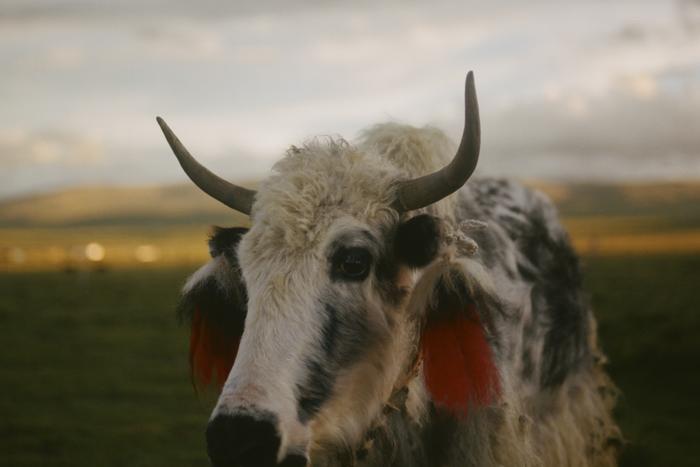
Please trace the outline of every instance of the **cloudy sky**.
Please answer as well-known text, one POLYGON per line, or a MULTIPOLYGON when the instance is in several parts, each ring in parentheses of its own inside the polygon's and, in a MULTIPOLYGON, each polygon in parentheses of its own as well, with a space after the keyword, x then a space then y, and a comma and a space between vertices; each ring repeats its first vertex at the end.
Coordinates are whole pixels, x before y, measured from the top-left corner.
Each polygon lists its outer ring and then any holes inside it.
POLYGON ((483 142, 479 173, 527 178, 567 180, 631 180, 700 178, 700 0, 574 1, 433 1, 429 2, 315 1, 111 0, 0 0, 0 198, 76 185, 161 183, 184 180, 156 125, 154 115, 162 115, 193 152, 208 165, 233 180, 262 177, 287 146, 319 134, 341 135, 352 140, 364 126, 387 120, 440 126, 457 138, 461 127, 463 82, 466 71, 474 69, 482 114, 483 142))

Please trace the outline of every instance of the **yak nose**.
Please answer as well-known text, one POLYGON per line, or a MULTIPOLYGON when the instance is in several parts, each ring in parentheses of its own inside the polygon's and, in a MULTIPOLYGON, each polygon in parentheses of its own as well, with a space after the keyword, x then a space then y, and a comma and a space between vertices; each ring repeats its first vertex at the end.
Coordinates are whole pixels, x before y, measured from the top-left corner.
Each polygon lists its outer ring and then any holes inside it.
POLYGON ((226 415, 222 414, 216 415, 209 423, 206 430, 207 452, 214 467, 303 467, 307 465, 307 458, 303 455, 293 454, 287 455, 281 463, 277 464, 277 457, 281 441, 277 429, 276 417, 270 414, 263 413, 245 414, 226 415))

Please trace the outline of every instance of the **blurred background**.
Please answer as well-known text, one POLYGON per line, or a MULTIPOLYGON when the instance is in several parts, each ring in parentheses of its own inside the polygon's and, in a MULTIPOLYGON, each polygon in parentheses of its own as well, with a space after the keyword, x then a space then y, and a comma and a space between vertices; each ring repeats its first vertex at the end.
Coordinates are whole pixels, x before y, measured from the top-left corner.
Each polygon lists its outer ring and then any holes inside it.
POLYGON ((622 391, 618 415, 628 442, 622 465, 697 465, 694 422, 700 414, 698 284, 700 280, 700 0, 472 2, 468 1, 396 2, 152 0, 0 0, 0 345, 0 465, 207 465, 202 433, 213 395, 195 395, 190 385, 186 358, 187 330, 176 322, 173 311, 184 278, 206 260, 208 225, 243 225, 247 220, 201 194, 186 181, 154 121, 161 114, 197 157, 220 175, 254 186, 288 147, 315 135, 340 135, 352 141, 365 126, 388 120, 441 127, 456 138, 462 131, 464 73, 474 69, 482 117, 482 155, 476 175, 514 177, 552 196, 582 258, 590 299, 599 319, 602 344, 611 359, 610 371, 622 391))

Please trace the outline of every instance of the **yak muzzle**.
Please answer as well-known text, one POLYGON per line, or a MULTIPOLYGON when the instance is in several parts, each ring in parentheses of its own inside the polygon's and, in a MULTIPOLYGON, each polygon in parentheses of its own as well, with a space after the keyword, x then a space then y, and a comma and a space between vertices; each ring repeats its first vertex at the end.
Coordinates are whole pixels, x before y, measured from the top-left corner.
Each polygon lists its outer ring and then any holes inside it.
POLYGON ((279 464, 277 460, 281 440, 277 427, 277 418, 270 413, 257 413, 253 414, 218 414, 209 423, 206 430, 206 438, 208 455, 214 467, 306 467, 308 462, 305 454, 287 454, 279 464))

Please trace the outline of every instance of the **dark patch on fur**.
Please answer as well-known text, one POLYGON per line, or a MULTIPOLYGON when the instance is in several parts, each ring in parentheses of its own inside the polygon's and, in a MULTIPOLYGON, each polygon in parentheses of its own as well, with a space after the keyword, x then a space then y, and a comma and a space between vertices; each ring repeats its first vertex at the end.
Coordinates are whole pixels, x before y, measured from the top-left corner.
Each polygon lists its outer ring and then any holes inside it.
POLYGON ((353 364, 364 355, 372 341, 364 310, 353 308, 351 304, 345 304, 342 308, 326 303, 325 308, 325 321, 322 329, 321 346, 323 354, 322 358, 309 360, 306 365, 307 373, 304 383, 298 386, 299 411, 298 415, 303 424, 316 414, 324 402, 330 397, 335 380, 339 372, 353 364))
POLYGON ((588 321, 587 310, 581 292, 581 279, 577 260, 568 246, 556 245, 552 252, 551 261, 543 272, 543 282, 533 289, 534 300, 538 301, 546 297, 549 326, 545 338, 541 379, 542 385, 546 387, 560 385, 569 373, 576 371, 589 356, 587 337, 588 333, 588 321))
POLYGON ((337 310, 331 305, 326 305, 327 319, 322 332, 322 347, 326 355, 333 355, 336 345, 340 325, 337 314, 337 310))
POLYGON ((532 379, 534 374, 534 364, 532 356, 530 349, 525 349, 522 356, 522 368, 521 375, 522 379, 528 381, 532 379))
POLYGON ((545 329, 540 380, 543 387, 551 387, 560 385, 570 373, 577 371, 588 359, 590 353, 587 340, 588 331, 588 308, 582 293, 582 279, 578 259, 570 245, 566 236, 562 229, 554 232, 559 235, 553 235, 548 228, 544 210, 529 212, 530 228, 525 236, 521 237, 519 246, 530 264, 534 265, 538 273, 533 279, 534 283, 531 295, 536 322, 544 324, 545 329))
POLYGON ((299 398, 298 417, 301 423, 305 423, 318 412, 323 403, 330 397, 335 376, 331 374, 330 368, 315 360, 311 360, 307 362, 307 369, 306 384, 298 388, 300 394, 299 398))
POLYGON ((403 223, 397 228, 394 246, 397 259, 402 262, 411 267, 416 268, 424 267, 434 259, 438 252, 441 233, 440 222, 437 218, 426 214, 420 214, 403 223))
POLYGON ((337 307, 329 304, 325 305, 326 317, 323 334, 329 340, 333 335, 333 343, 328 342, 326 359, 339 367, 346 366, 356 361, 363 352, 372 339, 371 332, 368 326, 366 312, 363 308, 355 308, 351 302, 337 307))

